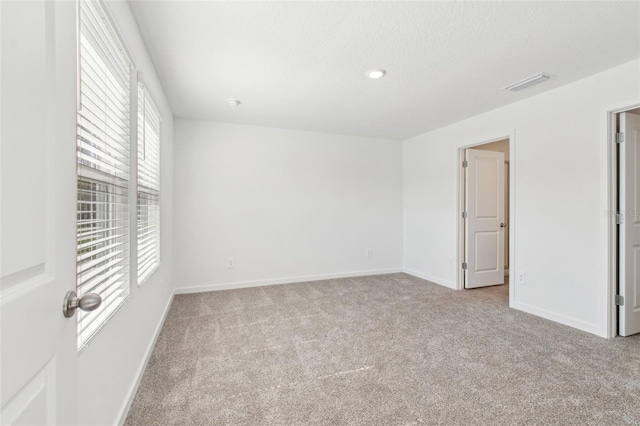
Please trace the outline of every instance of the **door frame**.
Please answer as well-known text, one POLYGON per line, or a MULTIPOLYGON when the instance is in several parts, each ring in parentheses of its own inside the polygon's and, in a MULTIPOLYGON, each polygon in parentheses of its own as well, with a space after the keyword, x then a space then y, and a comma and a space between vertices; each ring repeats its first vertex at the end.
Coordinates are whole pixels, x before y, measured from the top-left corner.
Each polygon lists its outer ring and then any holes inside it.
POLYGON ((464 260, 464 222, 462 218, 462 214, 464 210, 465 184, 463 162, 465 158, 465 150, 490 143, 505 140, 509 141, 509 215, 507 222, 509 230, 509 306, 513 306, 515 299, 515 280, 516 274, 515 251, 516 234, 515 229, 515 219, 516 215, 515 206, 515 172, 516 168, 515 159, 515 129, 508 132, 496 133, 500 136, 493 136, 458 147, 457 164, 458 176, 457 193, 457 253, 457 284, 456 288, 459 290, 464 290, 464 271, 461 264, 464 260))
POLYGON ((607 209, 608 223, 607 229, 608 239, 608 285, 606 297, 607 328, 606 333, 607 338, 612 338, 618 336, 618 310, 615 301, 615 297, 618 291, 618 238, 616 216, 619 196, 617 179, 618 165, 616 137, 617 129, 617 115, 624 112, 640 108, 640 99, 636 99, 638 100, 626 102, 621 105, 610 107, 606 109, 606 125, 603 127, 606 128, 607 170, 607 176, 608 182, 607 189, 608 211, 607 209))

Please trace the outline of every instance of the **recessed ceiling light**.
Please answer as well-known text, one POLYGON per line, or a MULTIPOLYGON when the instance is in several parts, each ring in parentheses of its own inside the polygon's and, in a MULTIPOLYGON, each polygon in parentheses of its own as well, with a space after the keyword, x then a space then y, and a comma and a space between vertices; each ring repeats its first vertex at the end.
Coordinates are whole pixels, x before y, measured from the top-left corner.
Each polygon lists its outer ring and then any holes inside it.
POLYGON ((227 101, 229 106, 232 107, 239 107, 241 103, 239 100, 235 99, 228 99, 227 101))
POLYGON ((371 79, 379 79, 385 76, 386 72, 386 70, 378 68, 376 69, 372 69, 368 71, 367 71, 366 75, 371 79))

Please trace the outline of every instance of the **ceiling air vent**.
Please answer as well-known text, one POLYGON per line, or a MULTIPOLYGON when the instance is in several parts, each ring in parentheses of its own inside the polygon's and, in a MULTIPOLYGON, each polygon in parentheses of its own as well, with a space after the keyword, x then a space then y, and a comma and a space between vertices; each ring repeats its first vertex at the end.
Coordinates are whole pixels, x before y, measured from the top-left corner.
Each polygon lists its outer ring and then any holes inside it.
POLYGON ((524 89, 539 83, 541 83, 553 77, 552 75, 544 73, 540 73, 522 80, 518 82, 503 88, 504 90, 516 92, 524 89))

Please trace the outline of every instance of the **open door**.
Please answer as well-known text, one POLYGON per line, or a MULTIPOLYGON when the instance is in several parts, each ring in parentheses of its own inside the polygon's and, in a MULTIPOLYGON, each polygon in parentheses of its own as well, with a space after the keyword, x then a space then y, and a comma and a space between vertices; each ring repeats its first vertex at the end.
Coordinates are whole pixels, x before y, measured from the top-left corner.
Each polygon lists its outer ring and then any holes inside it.
POLYGON ((624 336, 640 333, 640 116, 629 113, 621 113, 620 118, 620 131, 624 140, 619 145, 619 209, 621 220, 619 227, 619 293, 624 299, 619 307, 618 315, 619 321, 619 335, 624 336))
POLYGON ((473 288, 504 284, 504 243, 503 230, 506 226, 504 217, 505 211, 505 192, 504 153, 480 150, 469 149, 465 150, 465 211, 466 215, 465 224, 465 288, 473 288))
POLYGON ((63 317, 63 300, 67 291, 75 289, 76 282, 75 236, 76 196, 75 169, 76 60, 74 47, 76 43, 76 3, 45 1, 1 1, 0 5, 1 57, 1 100, 0 131, 2 140, 0 178, 1 193, 0 318, 2 342, 0 349, 0 425, 45 425, 77 423, 77 355, 76 319, 63 317))

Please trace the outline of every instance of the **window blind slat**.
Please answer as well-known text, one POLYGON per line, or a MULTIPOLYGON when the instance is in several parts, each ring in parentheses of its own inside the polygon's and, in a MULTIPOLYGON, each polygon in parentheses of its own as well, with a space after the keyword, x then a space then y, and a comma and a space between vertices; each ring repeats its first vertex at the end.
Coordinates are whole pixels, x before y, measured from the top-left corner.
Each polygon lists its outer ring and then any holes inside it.
POLYGON ((79 230, 77 239, 79 240, 83 239, 100 234, 107 234, 113 232, 119 232, 124 228, 122 227, 109 227, 111 228, 100 229, 87 231, 79 230))
MULTIPOLYGON (((127 121, 116 122, 117 117, 112 117, 107 121, 103 115, 104 111, 99 108, 101 107, 94 105, 96 104, 95 100, 87 99, 81 101, 80 119, 82 123, 90 124, 94 126, 93 128, 89 128, 86 124, 84 127, 91 131, 97 130, 102 132, 106 129, 111 130, 115 133, 123 132, 125 134, 129 133, 130 128, 127 121)), ((128 146, 128 137, 126 138, 122 138, 123 142, 123 146, 128 146)))
POLYGON ((78 334, 92 336, 100 329, 125 301, 128 295, 122 287, 122 277, 117 277, 121 281, 117 281, 102 293, 103 297, 103 301, 100 307, 95 311, 88 313, 80 310, 78 317, 79 324, 78 329, 78 334))
POLYGON ((150 249, 143 253, 140 262, 138 266, 139 269, 144 269, 146 265, 154 265, 156 264, 155 257, 155 252, 152 247, 150 249))
POLYGON ((83 37, 88 45, 80 53, 93 53, 103 61, 108 67, 109 77, 124 87, 128 86, 129 78, 128 71, 130 68, 130 61, 122 54, 124 49, 113 29, 102 4, 92 0, 87 0, 81 9, 81 42, 83 37))
POLYGON ((128 158, 128 152, 129 142, 128 138, 129 128, 125 125, 123 121, 118 122, 114 119, 106 120, 101 115, 105 114, 105 111, 100 109, 100 107, 95 105, 90 99, 81 104, 82 111, 80 111, 79 122, 79 131, 84 131, 84 135, 87 141, 95 143, 110 143, 123 157, 128 158))
POLYGON ((100 184, 90 188, 83 186, 81 188, 84 196, 92 191, 104 195, 125 197, 122 199, 128 199, 128 173, 122 177, 111 175, 99 170, 90 167, 78 162, 77 167, 78 176, 82 177, 82 181, 78 181, 79 185, 89 182, 93 184, 100 184))
POLYGON ((89 229, 94 229, 87 226, 90 225, 96 225, 111 224, 115 222, 120 223, 125 223, 121 226, 118 226, 118 228, 122 229, 126 228, 126 223, 127 225, 128 219, 124 219, 115 220, 117 219, 98 220, 88 219, 78 223, 82 228, 83 232, 89 229))
POLYGON ((117 261, 120 262, 124 260, 122 254, 126 252, 126 250, 116 250, 104 256, 94 260, 86 261, 81 264, 77 266, 78 275, 83 281, 91 278, 91 276, 86 274, 95 272, 98 273, 102 269, 98 266, 107 262, 109 263, 117 261))
MULTIPOLYGON (((92 122, 109 125, 116 129, 129 129, 128 122, 129 110, 123 108, 124 102, 119 104, 115 103, 111 104, 107 101, 107 92, 93 94, 90 90, 86 89, 84 95, 81 99, 80 108, 80 112, 84 118, 93 118, 92 122)), ((82 86, 83 90, 87 85, 82 86)), ((93 89, 97 90, 94 85, 93 89)))
POLYGON ((101 65, 99 64, 92 64, 93 61, 88 57, 83 57, 82 60, 87 59, 86 66, 80 74, 80 84, 84 91, 82 99, 87 99, 96 98, 104 101, 111 111, 120 114, 119 106, 127 103, 128 94, 121 90, 115 90, 110 86, 108 81, 100 76, 93 68, 101 65))
POLYGON ((118 235, 116 234, 114 235, 100 238, 92 239, 87 242, 79 244, 78 245, 78 250, 82 250, 90 247, 109 242, 115 239, 122 238, 118 235))
POLYGON ((109 53, 105 57, 112 61, 116 69, 127 69, 131 68, 131 62, 126 53, 124 47, 116 30, 112 25, 108 15, 102 3, 95 1, 86 1, 86 7, 82 9, 89 21, 88 29, 94 31, 93 34, 101 38, 104 42, 93 46, 109 53))
POLYGON ((155 247, 158 242, 158 238, 154 235, 150 235, 152 236, 147 236, 143 242, 140 246, 140 248, 138 252, 140 260, 147 254, 155 254, 155 247))
MULTIPOLYGON (((97 256, 105 255, 105 252, 112 251, 118 248, 124 244, 124 242, 118 242, 93 250, 84 250, 87 251, 83 254, 78 255, 77 260, 79 264, 85 260, 93 258, 97 256)), ((122 238, 119 235, 118 238, 122 238)), ((83 253, 80 250, 79 253, 83 253)))
POLYGON ((153 273, 158 266, 157 264, 149 264, 141 268, 139 273, 140 279, 145 280, 153 273))
POLYGON ((113 147, 104 148, 96 147, 86 143, 83 138, 79 138, 78 143, 78 150, 85 158, 87 162, 103 166, 107 170, 116 169, 112 174, 116 174, 120 172, 127 172, 128 170, 129 164, 108 151, 108 149, 113 147))
POLYGON ((125 90, 127 86, 118 84, 111 74, 106 73, 103 65, 105 62, 101 56, 89 45, 86 49, 81 52, 81 59, 85 62, 86 66, 81 69, 81 75, 89 74, 93 76, 94 83, 103 83, 112 82, 116 84, 109 85, 114 92, 113 93, 119 96, 126 101, 129 97, 129 93, 125 90))
POLYGON ((110 279, 117 275, 122 276, 124 274, 120 273, 123 269, 123 266, 116 266, 102 271, 91 279, 87 281, 81 286, 81 290, 85 293, 93 292, 93 291, 97 290, 99 286, 104 285, 109 288, 110 279))

